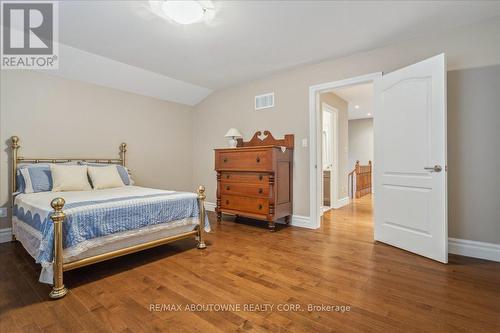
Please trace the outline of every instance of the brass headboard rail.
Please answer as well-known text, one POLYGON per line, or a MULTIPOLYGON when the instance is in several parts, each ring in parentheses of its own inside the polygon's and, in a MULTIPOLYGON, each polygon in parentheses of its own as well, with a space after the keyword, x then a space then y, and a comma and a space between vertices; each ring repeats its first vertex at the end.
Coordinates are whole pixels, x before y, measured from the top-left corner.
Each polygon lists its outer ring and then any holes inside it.
POLYGON ((28 158, 19 156, 19 148, 21 147, 19 144, 19 137, 13 135, 11 138, 12 164, 11 176, 12 192, 12 196, 16 192, 17 188, 17 180, 16 176, 17 172, 17 167, 19 163, 31 163, 35 164, 40 163, 58 163, 77 162, 81 162, 109 164, 118 164, 126 167, 126 155, 127 147, 126 143, 121 143, 119 149, 119 158, 74 158, 76 157, 68 158, 28 158))

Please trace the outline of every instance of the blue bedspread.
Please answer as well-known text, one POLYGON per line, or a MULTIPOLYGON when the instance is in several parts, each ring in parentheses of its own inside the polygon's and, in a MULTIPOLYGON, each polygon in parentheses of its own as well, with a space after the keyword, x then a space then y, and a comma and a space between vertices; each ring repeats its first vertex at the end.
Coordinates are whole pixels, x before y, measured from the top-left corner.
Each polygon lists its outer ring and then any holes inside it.
MULTIPOLYGON (((63 225, 63 248, 69 248, 74 247, 80 243, 91 239, 159 224, 172 222, 178 220, 199 217, 199 210, 197 196, 193 193, 174 192, 164 191, 164 192, 147 195, 129 196, 92 201, 72 202, 65 205, 63 209, 66 215, 63 225)), ((53 259, 53 223, 49 216, 49 211, 44 217, 43 214, 33 213, 27 208, 16 202, 13 213, 17 218, 39 232, 41 236, 40 244, 36 258, 37 263, 50 263, 53 259)), ((209 229, 208 218, 205 217, 207 232, 209 229)))

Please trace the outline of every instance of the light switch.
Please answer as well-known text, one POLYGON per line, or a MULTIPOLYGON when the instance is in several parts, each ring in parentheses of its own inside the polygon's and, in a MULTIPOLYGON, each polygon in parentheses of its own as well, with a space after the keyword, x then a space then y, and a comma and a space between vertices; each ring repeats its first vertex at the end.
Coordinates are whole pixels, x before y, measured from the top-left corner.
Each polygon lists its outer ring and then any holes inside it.
POLYGON ((303 138, 302 141, 302 147, 308 147, 308 142, 307 138, 303 138))

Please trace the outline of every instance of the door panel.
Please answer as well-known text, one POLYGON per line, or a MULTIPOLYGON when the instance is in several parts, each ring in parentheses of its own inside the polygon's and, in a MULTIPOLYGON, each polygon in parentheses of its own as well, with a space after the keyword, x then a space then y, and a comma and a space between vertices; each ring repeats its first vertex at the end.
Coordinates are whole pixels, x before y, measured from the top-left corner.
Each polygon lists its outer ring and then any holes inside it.
POLYGON ((398 230, 403 230, 407 229, 410 233, 414 233, 431 236, 431 232, 429 224, 429 213, 430 209, 429 194, 430 189, 424 188, 388 185, 384 185, 384 193, 386 197, 382 204, 389 206, 383 206, 382 209, 387 212, 384 219, 384 226, 398 230), (404 202, 410 200, 414 204, 408 205, 404 202))
POLYGON ((377 163, 374 165, 375 185, 375 239, 394 246, 443 262, 447 263, 447 227, 446 154, 446 92, 445 59, 442 54, 383 76, 375 82, 375 107, 374 130, 375 159, 377 163), (440 173, 425 168, 440 165, 443 169, 440 173))
POLYGON ((384 100, 384 117, 396 125, 389 131, 384 131, 382 138, 383 157, 386 162, 386 165, 390 166, 391 172, 403 174, 417 173, 421 175, 425 173, 421 166, 428 165, 430 158, 430 150, 429 143, 430 139, 429 126, 428 126, 431 109, 429 106, 427 97, 431 95, 431 77, 426 78, 407 80, 396 82, 382 91, 384 100), (402 100, 404 104, 404 111, 403 113, 400 104, 402 100), (412 95, 407 95, 408 90, 412 92, 412 95))

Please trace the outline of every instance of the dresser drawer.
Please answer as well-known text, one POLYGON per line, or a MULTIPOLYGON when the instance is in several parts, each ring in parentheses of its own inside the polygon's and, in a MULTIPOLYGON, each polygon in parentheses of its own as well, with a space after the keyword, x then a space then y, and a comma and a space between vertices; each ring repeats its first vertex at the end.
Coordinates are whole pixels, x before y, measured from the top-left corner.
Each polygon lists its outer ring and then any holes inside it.
POLYGON ((221 172, 221 182, 231 182, 242 183, 261 184, 269 184, 269 175, 263 173, 241 172, 221 172))
POLYGON ((223 151, 217 153, 216 170, 228 170, 251 171, 272 171, 272 151, 268 150, 259 150, 253 151, 223 151))
POLYGON ((243 212, 258 214, 267 215, 269 211, 269 200, 264 198, 248 197, 233 195, 227 195, 223 194, 221 197, 221 208, 224 209, 237 210, 243 212))
POLYGON ((226 182, 222 179, 220 187, 220 193, 223 194, 235 195, 265 197, 269 197, 269 183, 258 184, 246 183, 242 183, 226 182))

